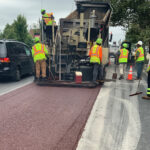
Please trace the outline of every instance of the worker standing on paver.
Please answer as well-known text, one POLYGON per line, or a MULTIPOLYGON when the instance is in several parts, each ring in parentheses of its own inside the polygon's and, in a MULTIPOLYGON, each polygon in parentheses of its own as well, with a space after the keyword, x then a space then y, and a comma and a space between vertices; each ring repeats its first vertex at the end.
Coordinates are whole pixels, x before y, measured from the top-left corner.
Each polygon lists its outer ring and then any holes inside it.
POLYGON ((118 50, 119 61, 119 65, 120 75, 119 80, 124 79, 125 71, 127 66, 128 60, 129 51, 127 50, 128 46, 128 44, 127 43, 123 43, 122 48, 121 48, 119 52, 118 50))
POLYGON ((135 55, 136 66, 137 72, 137 76, 136 80, 137 80, 141 79, 141 75, 143 70, 144 62, 144 51, 143 46, 142 48, 143 42, 142 41, 138 41, 137 45, 137 49, 135 55))
POLYGON ((44 25, 48 26, 51 25, 52 25, 52 21, 50 20, 52 20, 51 17, 52 17, 51 14, 52 13, 46 13, 46 11, 47 10, 43 9, 41 10, 42 18, 43 22, 44 20, 44 25))
POLYGON ((49 42, 49 39, 52 39, 52 25, 54 25, 55 27, 56 23, 54 19, 53 13, 46 13, 46 11, 47 10, 43 9, 41 11, 43 23, 43 27, 45 34, 46 32, 47 42, 49 42))
POLYGON ((32 48, 32 55, 34 60, 36 73, 35 81, 39 81, 40 79, 40 72, 42 72, 42 80, 46 80, 46 55, 48 55, 48 51, 45 46, 45 45, 40 43, 40 40, 37 36, 35 39, 35 44, 32 48))
MULTIPOLYGON (((96 82, 99 70, 102 71, 101 67, 100 69, 101 66, 99 65, 102 65, 102 45, 101 47, 102 43, 102 39, 100 38, 99 37, 96 41, 96 44, 93 46, 92 47, 89 53, 90 58, 90 62, 93 66, 93 82, 96 82)), ((100 72, 101 74, 102 76, 102 72, 100 72)))

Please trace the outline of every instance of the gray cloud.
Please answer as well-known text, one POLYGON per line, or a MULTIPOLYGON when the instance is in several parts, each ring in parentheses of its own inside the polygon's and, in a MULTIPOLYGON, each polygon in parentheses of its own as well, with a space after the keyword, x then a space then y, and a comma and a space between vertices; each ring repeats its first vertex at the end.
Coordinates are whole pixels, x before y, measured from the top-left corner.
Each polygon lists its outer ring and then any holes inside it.
MULTIPOLYGON (((0 0, 0 30, 3 30, 5 26, 7 23, 11 24, 17 17, 20 14, 24 15, 27 19, 28 26, 30 27, 30 25, 31 25, 38 22, 41 17, 41 12, 40 14, 41 8, 48 10, 46 11, 49 12, 53 12, 56 20, 58 23, 59 18, 64 18, 76 8, 74 0, 0 0)), ((125 33, 119 28, 110 28, 110 32, 111 31, 114 33, 113 40, 117 41, 124 38, 125 33)))
POLYGON ((41 8, 46 9, 48 13, 49 12, 53 12, 57 22, 58 22, 59 18, 63 18, 65 17, 72 11, 76 8, 74 1, 75 0, 62 0, 64 1, 58 0, 20 0, 0 0, 0 30, 2 30, 8 22, 10 25, 17 17, 20 14, 24 15, 27 19, 27 24, 28 22, 29 26, 34 23, 37 23, 39 19, 41 16, 40 12, 41 8))

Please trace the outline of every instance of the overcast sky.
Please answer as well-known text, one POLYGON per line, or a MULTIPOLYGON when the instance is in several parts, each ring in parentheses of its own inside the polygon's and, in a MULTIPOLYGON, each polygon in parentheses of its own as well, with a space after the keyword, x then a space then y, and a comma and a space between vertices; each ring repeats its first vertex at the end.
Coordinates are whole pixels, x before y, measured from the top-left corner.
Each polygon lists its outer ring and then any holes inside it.
MULTIPOLYGON (((3 30, 5 26, 7 23, 11 24, 17 17, 20 14, 25 16, 27 20, 28 26, 29 27, 35 23, 37 23, 41 16, 41 9, 46 9, 47 12, 53 12, 56 20, 58 24, 59 17, 60 18, 64 18, 76 8, 74 0, 0 0, 0 30, 3 30)), ((113 37, 113 41, 119 41, 119 40, 124 38, 124 32, 119 28, 110 28, 110 32, 112 31, 114 35, 113 37)))

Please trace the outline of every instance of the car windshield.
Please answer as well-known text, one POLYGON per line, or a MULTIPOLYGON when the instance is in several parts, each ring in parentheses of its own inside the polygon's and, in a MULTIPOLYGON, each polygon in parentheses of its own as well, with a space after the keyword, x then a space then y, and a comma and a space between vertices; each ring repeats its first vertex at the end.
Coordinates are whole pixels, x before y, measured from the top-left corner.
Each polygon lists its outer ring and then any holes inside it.
POLYGON ((5 46, 3 42, 0 42, 0 58, 2 58, 6 57, 6 53, 5 46))

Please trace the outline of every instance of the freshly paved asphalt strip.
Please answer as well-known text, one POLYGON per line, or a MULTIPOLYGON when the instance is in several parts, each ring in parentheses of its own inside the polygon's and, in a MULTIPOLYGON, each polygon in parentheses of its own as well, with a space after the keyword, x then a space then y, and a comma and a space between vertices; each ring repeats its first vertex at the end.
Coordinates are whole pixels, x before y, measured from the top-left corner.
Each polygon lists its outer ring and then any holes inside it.
MULTIPOLYGON (((128 95, 135 93, 137 89, 138 81, 128 81, 124 79, 124 80, 114 82, 110 83, 105 83, 100 92, 98 96, 94 106, 91 114, 85 127, 84 131, 80 140, 78 144, 77 150, 150 150, 150 145, 149 141, 150 137, 150 101, 146 101, 141 99, 142 95, 139 95, 131 97, 128 95)), ((145 95, 147 86, 145 77, 143 74, 143 79, 141 82, 140 89, 145 95)), ((108 78, 112 78, 113 69, 110 67, 109 69, 108 78)), ((133 72, 135 78, 135 71, 134 73, 133 72)))
POLYGON ((41 87, 36 85, 33 83, 13 91, 4 95, 0 96, 0 150, 75 150, 79 139, 82 133, 84 127, 92 108, 100 89, 99 87, 93 89, 75 88, 69 88, 47 87, 41 87))

